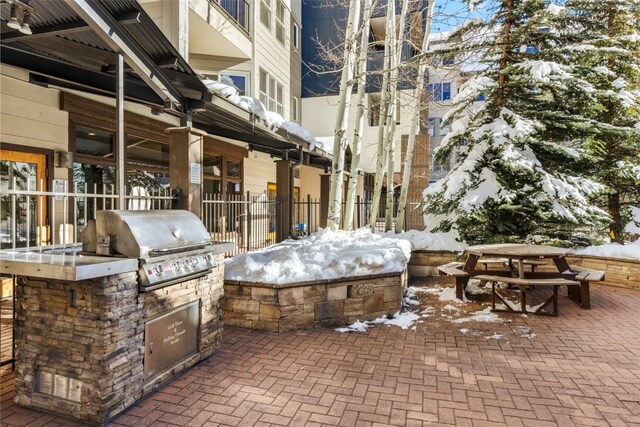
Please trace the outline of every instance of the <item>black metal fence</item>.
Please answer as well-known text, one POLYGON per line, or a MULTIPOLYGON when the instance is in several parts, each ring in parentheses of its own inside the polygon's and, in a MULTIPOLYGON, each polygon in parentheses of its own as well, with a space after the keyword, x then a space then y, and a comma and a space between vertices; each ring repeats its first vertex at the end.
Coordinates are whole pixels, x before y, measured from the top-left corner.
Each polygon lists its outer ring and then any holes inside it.
MULTIPOLYGON (((234 256, 240 253, 263 248, 276 243, 276 229, 280 227, 288 231, 288 235, 293 238, 298 238, 317 231, 322 227, 326 226, 326 202, 308 195, 304 198, 294 202, 293 216, 288 224, 276 224, 277 218, 286 218, 287 215, 277 215, 277 210, 282 208, 282 203, 278 199, 269 198, 265 195, 254 196, 249 193, 243 195, 235 195, 225 196, 217 194, 205 194, 203 202, 203 221, 213 240, 222 242, 233 243, 234 249, 226 253, 226 256, 234 256)), ((368 226, 372 204, 370 200, 364 200, 358 196, 355 203, 353 218, 353 228, 368 226)), ((376 223, 376 229, 382 232, 385 228, 385 207, 382 202, 378 207, 378 213, 376 223)), ((407 212, 418 207, 419 201, 408 201, 407 212)), ((394 201, 394 215, 397 215, 397 201, 394 201)), ((343 202, 343 213, 345 207, 343 202)))

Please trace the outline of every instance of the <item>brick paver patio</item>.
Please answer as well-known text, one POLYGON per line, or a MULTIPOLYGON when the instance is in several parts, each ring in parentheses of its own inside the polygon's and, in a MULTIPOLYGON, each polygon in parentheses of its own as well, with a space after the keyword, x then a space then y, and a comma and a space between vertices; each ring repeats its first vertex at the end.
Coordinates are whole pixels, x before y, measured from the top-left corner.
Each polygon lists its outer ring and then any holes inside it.
MULTIPOLYGON (((500 314, 504 322, 451 323, 451 319, 467 315, 446 309, 434 296, 420 293, 421 307, 435 306, 434 313, 417 324, 416 331, 378 325, 365 333, 340 333, 327 329, 278 334, 228 327, 220 350, 213 356, 182 375, 114 420, 112 426, 172 425, 187 426, 214 425, 346 425, 525 425, 640 425, 640 292, 601 286, 594 286, 592 293, 592 310, 584 311, 565 297, 560 298, 559 318, 500 314)), ((75 425, 71 421, 13 405, 13 377, 6 366, 2 372, 2 426, 75 425)), ((476 302, 463 305, 465 312, 480 308, 476 302)))

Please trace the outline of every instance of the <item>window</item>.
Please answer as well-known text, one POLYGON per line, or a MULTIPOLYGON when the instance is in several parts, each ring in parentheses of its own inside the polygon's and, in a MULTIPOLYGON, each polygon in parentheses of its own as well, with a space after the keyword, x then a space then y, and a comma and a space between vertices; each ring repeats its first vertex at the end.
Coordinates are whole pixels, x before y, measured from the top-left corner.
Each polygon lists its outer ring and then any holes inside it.
POLYGON ((449 100, 451 99, 451 83, 438 83, 436 84, 429 84, 429 91, 432 96, 434 101, 438 101, 449 100))
POLYGON ((284 105, 283 101, 284 97, 284 87, 276 80, 263 70, 259 69, 260 100, 265 106, 267 110, 276 112, 281 115, 284 115, 284 105))
POLYGON ((435 128, 436 118, 429 118, 428 130, 428 134, 430 137, 434 137, 435 135, 435 128))
POLYGON ((204 152, 203 159, 204 192, 210 194, 219 194, 224 193, 227 195, 234 195, 241 194, 242 168, 242 161, 228 159, 220 155, 204 152))
POLYGON ((479 94, 475 101, 478 102, 484 101, 485 100, 485 96, 484 94, 480 94, 480 96, 479 94))
POLYGON ((280 43, 284 45, 285 39, 285 7, 283 3, 279 0, 277 0, 276 7, 276 19, 275 24, 276 38, 280 43))
POLYGON ((292 31, 292 36, 291 38, 293 47, 297 49, 299 48, 299 28, 297 24, 293 22, 292 31))
POLYGON ((292 99, 292 114, 291 116, 293 121, 299 121, 300 117, 299 110, 299 100, 295 95, 292 99))
POLYGON ((248 75, 229 74, 225 73, 221 73, 221 76, 225 76, 230 78, 234 85, 238 90, 238 95, 243 96, 248 95, 247 88, 248 90, 248 82, 249 78, 248 75))
POLYGON ((447 55, 443 57, 442 64, 443 65, 453 65, 455 62, 455 56, 451 54, 452 55, 447 55))
POLYGON ((261 0, 260 5, 260 19, 261 23, 265 25, 267 29, 271 29, 271 0, 261 0))

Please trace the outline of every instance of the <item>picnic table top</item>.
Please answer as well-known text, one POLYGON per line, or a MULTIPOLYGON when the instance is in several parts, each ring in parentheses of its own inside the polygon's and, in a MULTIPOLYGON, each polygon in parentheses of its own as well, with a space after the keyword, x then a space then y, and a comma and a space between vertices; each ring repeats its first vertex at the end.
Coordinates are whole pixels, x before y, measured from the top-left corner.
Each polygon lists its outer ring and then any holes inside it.
POLYGON ((480 245, 467 247, 466 251, 471 254, 479 256, 493 256, 515 258, 552 258, 565 257, 571 253, 570 249, 541 245, 519 244, 492 244, 488 245, 480 245))

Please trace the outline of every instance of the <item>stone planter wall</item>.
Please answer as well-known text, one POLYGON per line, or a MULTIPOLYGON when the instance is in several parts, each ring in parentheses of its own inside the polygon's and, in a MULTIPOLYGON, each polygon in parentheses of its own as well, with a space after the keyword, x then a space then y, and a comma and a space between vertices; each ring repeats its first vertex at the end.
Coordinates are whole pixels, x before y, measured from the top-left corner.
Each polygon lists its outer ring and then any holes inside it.
POLYGON ((640 261, 616 259, 583 255, 577 255, 569 257, 569 264, 591 269, 600 270, 605 271, 605 280, 601 284, 640 290, 640 261))
POLYGON ((400 309, 403 296, 407 283, 407 271, 399 273, 333 280, 328 280, 279 285, 250 282, 225 281, 223 311, 225 324, 249 328, 280 332, 316 327, 344 325, 357 321, 372 320, 381 316, 393 314, 400 309))
POLYGON ((409 264, 409 273, 410 277, 422 277, 437 276, 439 275, 437 267, 454 261, 464 261, 465 256, 458 253, 443 251, 430 251, 418 250, 412 252, 409 264))
MULTIPOLYGON (((138 292, 137 273, 133 272, 84 281, 70 282, 19 276, 16 291, 16 371, 15 375, 16 403, 70 416, 86 422, 102 424, 120 413, 170 377, 212 353, 220 343, 222 331, 221 307, 223 267, 218 267, 212 274, 145 293, 138 292), (200 317, 199 352, 182 361, 170 371, 144 382, 143 371, 145 321, 172 309, 200 299, 200 317), (45 391, 38 383, 39 371, 69 385, 74 395, 61 396, 45 391)), ((221 255, 217 261, 222 265, 221 255)))

